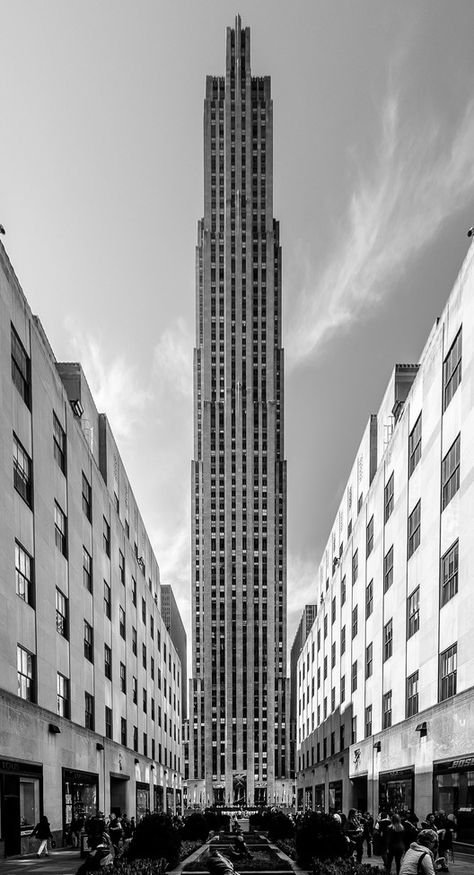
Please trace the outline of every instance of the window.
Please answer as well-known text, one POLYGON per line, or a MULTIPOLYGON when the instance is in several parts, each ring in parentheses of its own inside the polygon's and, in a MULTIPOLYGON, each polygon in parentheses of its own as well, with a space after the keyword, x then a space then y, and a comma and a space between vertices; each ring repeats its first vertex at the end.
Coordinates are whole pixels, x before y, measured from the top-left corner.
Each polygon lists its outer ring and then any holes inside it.
POLYGON ((366 619, 372 614, 373 610, 373 579, 366 585, 366 619))
POLYGON ((393 646, 393 620, 391 619, 384 625, 384 642, 383 656, 384 662, 392 656, 393 646))
POLYGON ((109 619, 111 619, 111 589, 107 582, 104 579, 104 610, 105 616, 109 619))
POLYGON ((411 637, 418 631, 420 623, 419 616, 420 586, 419 588, 418 586, 408 598, 407 603, 407 638, 411 637))
POLYGON ((95 721, 94 696, 87 692, 85 692, 85 728, 89 729, 94 731, 95 727, 95 721))
POLYGON ((324 657, 323 668, 323 674, 325 680, 327 678, 328 670, 328 663, 327 656, 324 657))
POLYGON ((84 546, 83 547, 83 583, 86 589, 92 592, 92 558, 84 546))
POLYGON ((12 324, 11 329, 11 354, 12 376, 13 382, 20 394, 26 405, 30 408, 31 394, 31 379, 30 360, 12 324))
POLYGON ((440 702, 456 694, 457 688, 457 642, 440 654, 440 702))
POLYGON ((119 574, 120 580, 123 585, 125 585, 125 559, 123 554, 119 549, 119 574))
POLYGON ((154 638, 154 619, 152 615, 150 615, 150 636, 153 640, 154 638))
POLYGON ((342 704, 345 700, 345 675, 343 675, 342 677, 341 675, 340 688, 340 700, 342 704))
POLYGON ((391 690, 384 694, 383 693, 382 708, 382 723, 383 729, 390 728, 392 724, 392 692, 391 690))
POLYGON ((126 718, 122 717, 121 718, 121 743, 123 746, 127 746, 127 722, 126 718))
POLYGON ((57 675, 57 714, 62 717, 69 718, 69 679, 58 672, 57 675))
POLYGON ((112 679, 112 651, 110 647, 106 644, 104 644, 104 673, 106 678, 110 680, 112 679))
POLYGON ((354 693, 357 689, 357 659, 352 665, 351 685, 351 689, 354 693))
POLYGON ((332 600, 331 613, 331 624, 335 624, 334 623, 336 619, 336 597, 334 596, 332 600))
POLYGON ((352 585, 354 585, 358 577, 358 550, 356 549, 353 555, 352 560, 352 585))
POLYGON ((55 501, 54 512, 55 538, 56 546, 63 555, 63 556, 67 557, 67 519, 64 513, 58 504, 55 501))
POLYGON ((35 675, 34 671, 35 665, 35 656, 19 645, 17 645, 17 664, 18 696, 25 700, 35 702, 35 685, 34 687, 35 675))
POLYGON ((441 560, 441 606, 445 605, 458 591, 458 573, 459 551, 459 543, 457 540, 443 556, 441 560))
POLYGON ((125 612, 122 606, 119 606, 119 629, 120 635, 125 641, 126 637, 126 621, 125 612))
POLYGON ((84 620, 84 657, 93 663, 93 628, 88 622, 84 620))
POLYGON ((393 471, 390 477, 385 486, 384 493, 384 520, 386 524, 393 510, 394 504, 394 473, 393 471))
POLYGON ((92 491, 91 486, 86 477, 82 472, 82 507, 84 514, 90 523, 92 520, 92 491))
POLYGON ((135 627, 132 627, 132 651, 135 656, 137 655, 137 631, 135 627))
POLYGON ((406 695, 407 699, 406 704, 406 716, 409 717, 418 713, 418 690, 419 672, 417 670, 407 678, 407 691, 406 695))
POLYGON ((112 709, 106 706, 105 707, 105 735, 107 739, 112 739, 113 735, 113 728, 112 709))
POLYGON ((136 677, 132 677, 132 700, 134 704, 137 704, 137 679, 136 677))
POLYGON ((462 371, 462 327, 461 327, 452 344, 443 364, 443 412, 447 408, 461 381, 462 371))
POLYGON ((342 579, 341 584, 341 608, 344 603, 345 603, 346 599, 346 578, 345 575, 342 579))
POLYGON ((326 614, 324 617, 323 627, 324 631, 324 639, 326 639, 328 634, 328 617, 326 614))
POLYGON ((142 621, 145 625, 146 623, 146 602, 144 598, 142 596, 142 621))
POLYGON ((29 604, 33 604, 33 560, 18 542, 15 542, 15 568, 16 592, 19 597, 29 604))
POLYGON ((334 668, 336 663, 336 644, 335 641, 332 645, 331 650, 331 667, 334 668))
POLYGON ((110 559, 110 526, 105 517, 103 517, 103 549, 106 554, 110 559))
POLYGON ((127 689, 126 678, 126 666, 121 661, 120 666, 120 686, 122 693, 126 693, 127 689))
POLYGON ((32 505, 32 464, 31 459, 14 433, 13 435, 13 480, 15 489, 30 508, 32 505))
POLYGON ((352 640, 356 637, 358 629, 358 607, 357 605, 353 608, 352 615, 352 640))
POLYGON ((373 645, 371 642, 366 648, 366 660, 365 673, 366 679, 372 675, 373 669, 373 645))
POLYGON ((374 542, 374 517, 373 514, 367 526, 366 531, 366 556, 368 557, 372 551, 374 542))
POLYGON ((341 655, 343 655, 345 651, 346 647, 346 629, 345 624, 341 629, 341 655))
POLYGON ((415 469, 421 457, 422 422, 422 415, 420 413, 412 430, 409 435, 408 457, 408 473, 410 477, 415 469))
POLYGON ((442 470, 441 474, 442 488, 442 510, 444 510, 460 487, 460 434, 459 434, 442 461, 442 470))
POLYGON ((56 588, 56 631, 62 636, 67 639, 68 637, 68 601, 65 595, 60 589, 56 588))
POLYGON ((142 693, 142 705, 143 713, 146 714, 147 712, 147 693, 146 688, 143 688, 142 693))
POLYGON ((133 726, 133 748, 135 752, 138 752, 138 730, 137 726, 133 726))
POLYGON ((143 642, 142 645, 142 662, 143 668, 145 668, 146 670, 147 664, 147 650, 146 646, 143 642))
POLYGON ((353 718, 352 716, 351 727, 351 743, 354 744, 357 742, 357 718, 355 715, 353 718))
POLYGON ((135 607, 136 607, 137 601, 137 586, 135 578, 132 577, 131 581, 132 585, 132 602, 135 607))
POLYGON ((57 417, 53 411, 53 447, 54 457, 59 467, 64 475, 66 472, 66 435, 57 417))
POLYGON ((408 519, 408 558, 410 558, 420 544, 421 532, 421 499, 415 506, 408 519))
POLYGON ((386 554, 384 558, 384 569, 383 588, 384 594, 390 588, 393 582, 393 571, 394 563, 393 544, 386 554))
POLYGON ((365 737, 369 737, 372 733, 372 705, 370 705, 365 708, 365 737))

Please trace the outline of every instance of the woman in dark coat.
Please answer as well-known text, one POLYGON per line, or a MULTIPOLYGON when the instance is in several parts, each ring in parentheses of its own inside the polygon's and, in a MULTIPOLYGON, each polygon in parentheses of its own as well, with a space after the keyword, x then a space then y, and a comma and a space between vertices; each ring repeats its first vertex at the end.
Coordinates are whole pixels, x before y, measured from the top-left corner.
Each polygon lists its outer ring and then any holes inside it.
POLYGON ((405 843, 405 831, 398 814, 393 814, 391 820, 391 824, 388 828, 387 833, 387 853, 386 872, 390 874, 393 859, 395 859, 396 869, 397 875, 399 875, 402 857, 406 850, 405 843))
POLYGON ((50 826, 47 816, 43 815, 38 823, 35 827, 32 834, 40 840, 40 845, 37 852, 37 856, 40 857, 44 849, 45 855, 49 856, 48 845, 48 840, 53 838, 51 832, 50 826))

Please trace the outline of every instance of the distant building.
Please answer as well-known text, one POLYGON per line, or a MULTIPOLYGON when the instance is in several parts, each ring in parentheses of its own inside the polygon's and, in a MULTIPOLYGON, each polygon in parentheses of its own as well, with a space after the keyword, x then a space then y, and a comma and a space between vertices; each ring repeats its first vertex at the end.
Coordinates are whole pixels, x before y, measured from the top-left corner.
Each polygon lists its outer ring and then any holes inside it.
POLYGON ((317 613, 317 606, 314 604, 307 604, 304 609, 295 635, 290 655, 290 762, 291 774, 294 778, 295 770, 296 736, 296 722, 298 705, 297 692, 297 663, 304 644, 310 631, 317 613))
POLYGON ((194 352, 194 458, 192 465, 192 613, 193 656, 190 706, 193 722, 190 726, 188 804, 245 806, 285 803, 292 788, 289 778, 289 688, 286 652, 286 464, 284 456, 284 354, 281 343, 281 254, 278 223, 273 216, 273 108, 269 77, 250 76, 250 31, 236 18, 235 29, 227 28, 225 76, 207 76, 204 109, 204 212, 199 222, 196 255, 196 346, 194 352))
POLYGON ((182 722, 187 719, 187 638, 185 629, 175 598, 171 585, 161 584, 161 612, 164 623, 174 645, 181 663, 181 716, 182 722))
POLYGON ((140 817, 148 809, 180 807, 182 783, 181 702, 183 675, 179 654, 160 614, 160 572, 106 416, 98 413, 80 364, 57 362, 37 317, 33 316, 4 249, 0 243, 0 444, 3 450, 0 479, 0 854, 24 853, 31 849, 28 838, 41 813, 47 814, 57 840, 66 834, 73 815, 119 810, 140 817))
POLYGON ((330 810, 356 808, 377 811, 380 805, 415 810, 420 818, 437 809, 456 814, 458 841, 474 842, 474 594, 474 250, 471 246, 443 313, 434 325, 418 365, 396 365, 377 415, 370 417, 320 563, 316 588, 318 614, 298 660, 298 806, 330 810))

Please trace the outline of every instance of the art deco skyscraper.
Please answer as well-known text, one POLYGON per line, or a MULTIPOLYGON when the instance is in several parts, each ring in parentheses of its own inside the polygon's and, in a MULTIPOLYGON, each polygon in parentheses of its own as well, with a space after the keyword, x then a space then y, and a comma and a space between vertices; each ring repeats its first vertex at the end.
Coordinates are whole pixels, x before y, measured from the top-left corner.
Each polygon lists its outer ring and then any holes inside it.
POLYGON ((191 682, 188 802, 238 804, 289 802, 289 699, 286 672, 286 468, 283 431, 283 351, 281 347, 281 254, 278 223, 273 217, 273 145, 270 77, 250 77, 250 31, 236 19, 235 29, 227 28, 226 77, 207 77, 204 110, 204 217, 199 221, 196 255, 196 347, 194 353, 194 460, 192 464, 193 678, 191 682))

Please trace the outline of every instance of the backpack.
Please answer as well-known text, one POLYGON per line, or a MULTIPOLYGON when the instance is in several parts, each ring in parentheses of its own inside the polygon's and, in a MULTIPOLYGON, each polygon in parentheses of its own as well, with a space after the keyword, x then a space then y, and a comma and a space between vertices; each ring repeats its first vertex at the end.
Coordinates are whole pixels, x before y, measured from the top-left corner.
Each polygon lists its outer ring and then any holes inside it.
POLYGON ((423 871, 422 867, 421 865, 424 858, 427 854, 426 850, 419 856, 417 864, 417 871, 418 875, 422 875, 423 871))

